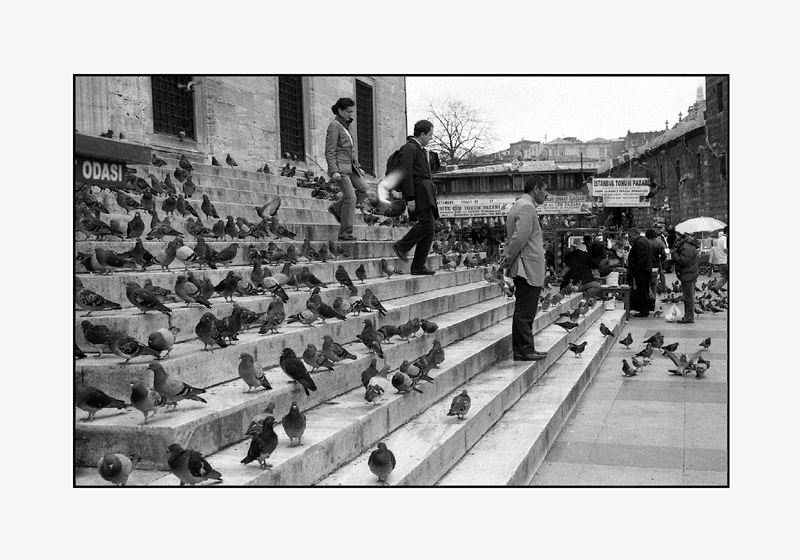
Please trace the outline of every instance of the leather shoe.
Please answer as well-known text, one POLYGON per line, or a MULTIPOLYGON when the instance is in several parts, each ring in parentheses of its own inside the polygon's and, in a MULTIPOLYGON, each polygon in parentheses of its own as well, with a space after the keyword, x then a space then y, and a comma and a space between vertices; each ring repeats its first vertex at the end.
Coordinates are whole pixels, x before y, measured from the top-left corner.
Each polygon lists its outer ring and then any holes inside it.
POLYGON ((436 271, 426 268, 418 270, 411 270, 411 275, 434 275, 436 271))
POLYGON ((402 262, 407 263, 408 261, 408 257, 397 248, 396 244, 393 244, 392 248, 397 256, 402 262))
POLYGON ((682 318, 675 322, 683 324, 691 323, 694 323, 694 320, 688 320, 684 318, 682 318))
POLYGON ((650 314, 638 312, 640 313, 636 313, 632 314, 633 317, 642 318, 647 318, 649 315, 650 314))
POLYGON ((343 235, 338 236, 337 240, 341 242, 349 242, 356 241, 356 238, 352 235, 343 235))
POLYGON ((537 361, 542 360, 546 358, 546 354, 540 354, 532 352, 528 352, 521 354, 513 354, 513 361, 537 361))

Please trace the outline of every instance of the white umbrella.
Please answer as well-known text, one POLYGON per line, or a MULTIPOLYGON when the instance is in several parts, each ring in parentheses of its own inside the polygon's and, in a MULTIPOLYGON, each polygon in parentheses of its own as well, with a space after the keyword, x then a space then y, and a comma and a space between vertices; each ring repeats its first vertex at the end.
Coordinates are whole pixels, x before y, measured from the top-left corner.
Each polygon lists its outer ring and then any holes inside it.
POLYGON ((676 231, 683 233, 710 232, 724 228, 727 224, 711 217, 696 217, 682 222, 675 226, 676 231))

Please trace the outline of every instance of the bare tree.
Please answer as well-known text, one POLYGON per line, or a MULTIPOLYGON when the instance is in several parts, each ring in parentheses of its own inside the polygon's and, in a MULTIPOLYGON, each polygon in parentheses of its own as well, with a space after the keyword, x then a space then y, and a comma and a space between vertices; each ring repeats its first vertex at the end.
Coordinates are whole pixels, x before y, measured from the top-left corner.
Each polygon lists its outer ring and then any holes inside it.
POLYGON ((494 139, 490 124, 483 119, 474 107, 460 100, 449 97, 443 101, 429 102, 430 119, 434 126, 434 138, 429 147, 440 153, 443 163, 454 165, 473 155, 489 152, 494 139))

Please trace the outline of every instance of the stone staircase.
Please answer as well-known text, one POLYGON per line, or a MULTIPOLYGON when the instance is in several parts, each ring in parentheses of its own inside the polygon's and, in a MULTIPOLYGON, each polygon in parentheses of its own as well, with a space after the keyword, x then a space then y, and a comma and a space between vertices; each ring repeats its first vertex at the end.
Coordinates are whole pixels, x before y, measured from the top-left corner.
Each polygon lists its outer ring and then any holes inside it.
MULTIPOLYGON (((220 318, 230 315, 233 306, 218 295, 210 299, 213 308, 167 302, 172 317, 154 311, 141 315, 125 298, 125 281, 152 282, 171 291, 184 266, 177 258, 167 271, 158 267, 91 275, 76 264, 76 274, 85 286, 124 306, 120 311, 75 312, 75 341, 90 357, 76 361, 75 377, 129 403, 131 378, 140 378, 151 388, 153 380, 149 357, 137 357, 122 365, 119 357, 105 352, 100 358, 84 340, 80 326, 83 319, 120 330, 144 343, 152 331, 171 325, 181 329, 169 358, 159 361, 167 372, 191 385, 205 388, 207 404, 183 400, 172 414, 160 409, 145 425, 139 411, 100 410, 91 424, 81 421, 87 414, 76 408, 75 448, 76 486, 107 485, 93 466, 107 452, 123 453, 141 459, 128 482, 132 485, 177 485, 180 481, 166 470, 167 448, 172 442, 199 450, 223 476, 223 485, 377 485, 365 462, 378 441, 385 441, 399 461, 388 481, 390 485, 494 485, 527 483, 614 340, 598 333, 599 319, 618 335, 624 320, 622 311, 605 311, 599 302, 577 321, 580 325, 568 333, 553 324, 561 312, 575 309, 581 297, 571 296, 536 317, 537 346, 548 350, 548 358, 539 362, 511 362, 510 336, 513 301, 505 297, 497 285, 485 282, 482 269, 439 270, 433 277, 382 274, 380 259, 407 271, 390 247, 407 230, 366 225, 357 214, 354 236, 363 242, 338 244, 353 258, 308 263, 302 257, 292 270, 306 266, 329 286, 319 292, 326 304, 351 293, 332 278, 338 264, 345 266, 360 292, 369 287, 387 308, 385 318, 372 311, 307 327, 284 323, 277 334, 258 335, 258 326, 239 334, 239 340, 229 347, 205 352, 193 329, 206 310, 220 318), (361 375, 373 357, 356 337, 370 318, 376 326, 402 324, 415 316, 437 322, 438 331, 382 344, 386 363, 395 371, 403 360, 425 355, 437 339, 445 349, 446 360, 430 373, 435 382, 420 384, 423 393, 397 394, 389 382, 378 406, 365 401, 361 375), (263 471, 255 464, 241 465, 251 441, 244 433, 253 416, 271 402, 278 422, 296 400, 308 419, 302 446, 290 447, 281 426, 275 425, 281 443, 268 462, 273 468, 263 471), (358 358, 337 363, 333 371, 319 370, 312 375, 318 388, 308 396, 279 369, 278 358, 283 348, 292 348, 299 357, 310 342, 320 348, 327 334, 358 358), (237 372, 240 353, 249 351, 262 366, 273 389, 248 392, 237 372), (451 400, 464 388, 472 397, 472 407, 464 420, 446 416, 451 400), (587 348, 579 358, 568 352, 568 342, 587 340, 587 348), (360 284, 353 271, 362 263, 368 275, 360 284)), ((312 199, 310 189, 297 187, 294 179, 194 164, 197 190, 190 201, 198 211, 202 194, 207 194, 223 219, 228 214, 258 221, 254 207, 281 195, 280 222, 299 234, 296 240, 274 241, 283 249, 308 237, 315 248, 336 236, 339 227, 326 210, 329 201, 312 199)), ((247 245, 266 248, 267 241, 242 240, 234 263, 212 270, 189 265, 199 278, 205 275, 215 284, 233 269, 247 282, 252 265, 247 261, 247 245)), ((76 250, 87 254, 100 246, 122 252, 132 247, 134 240, 85 241, 77 234, 76 250)), ((287 288, 286 317, 304 309, 309 290, 287 288)), ((123 227, 132 216, 117 206, 114 195, 93 190, 123 227)), ((235 296, 236 304, 258 312, 267 310, 271 296, 235 296)), ((162 179, 166 170, 173 171, 178 161, 169 159, 166 167, 139 170, 139 177, 151 173, 162 179)), ((157 257, 167 243, 144 242, 157 257)), ((438 270, 442 257, 431 254, 427 266, 438 270)), ((185 232, 185 222, 178 213, 171 224, 185 232)), ((207 242, 219 251, 231 240, 207 242)), ((192 236, 186 234, 184 243, 193 246, 192 236)))

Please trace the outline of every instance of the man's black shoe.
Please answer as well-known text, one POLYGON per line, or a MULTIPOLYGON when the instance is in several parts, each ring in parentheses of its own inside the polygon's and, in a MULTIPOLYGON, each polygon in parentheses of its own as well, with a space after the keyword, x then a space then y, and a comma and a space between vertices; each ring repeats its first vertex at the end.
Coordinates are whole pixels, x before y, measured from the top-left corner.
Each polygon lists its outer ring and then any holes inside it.
POLYGON ((397 256, 402 262, 407 263, 408 261, 408 257, 397 248, 396 244, 393 244, 392 248, 397 256))
POLYGON ((649 314, 639 312, 641 313, 636 313, 632 314, 633 317, 640 318, 646 318, 650 315, 649 314))
POLYGON ((546 354, 542 354, 531 352, 527 352, 523 354, 513 354, 513 361, 537 361, 542 360, 546 358, 546 354))
POLYGON ((414 275, 434 275, 436 271, 426 268, 423 269, 417 270, 411 270, 411 274, 414 275))

